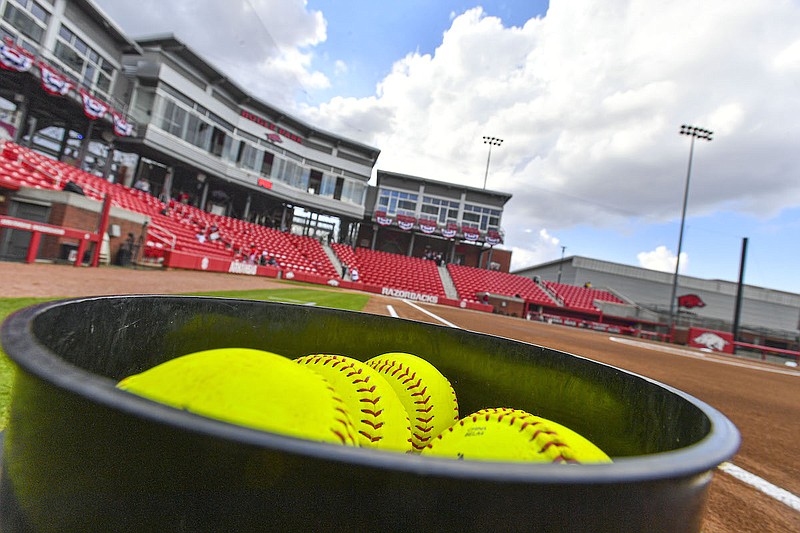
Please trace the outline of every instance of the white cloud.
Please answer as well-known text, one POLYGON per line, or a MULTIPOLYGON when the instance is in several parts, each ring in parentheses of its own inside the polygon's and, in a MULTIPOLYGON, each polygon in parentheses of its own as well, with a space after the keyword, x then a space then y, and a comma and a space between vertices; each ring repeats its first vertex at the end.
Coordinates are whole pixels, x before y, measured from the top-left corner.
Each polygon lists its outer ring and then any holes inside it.
POLYGON ((440 46, 430 55, 411 53, 396 63, 373 97, 356 101, 337 99, 305 111, 314 122, 382 148, 378 168, 482 187, 488 149, 480 140, 484 134, 505 139, 492 153, 487 187, 514 194, 503 223, 512 243, 524 242, 519 228, 541 226, 557 229, 583 224, 616 228, 635 220, 645 223, 673 220, 680 211, 688 142, 677 133, 681 124, 690 123, 716 131, 714 142, 696 146, 689 216, 708 213, 721 207, 768 216, 800 201, 800 162, 795 155, 795 139, 800 138, 800 123, 786 118, 800 114, 796 83, 785 74, 796 58, 796 28, 800 26, 800 4, 775 0, 760 2, 709 0, 700 6, 688 0, 660 3, 637 0, 610 0, 599 4, 590 0, 552 0, 546 17, 531 20, 521 27, 507 28, 477 7, 455 17, 440 46), (363 118, 369 114, 382 118, 372 130, 363 118))
POLYGON ((128 33, 134 38, 166 33, 173 34, 248 91, 273 104, 289 110, 296 107, 298 92, 326 88, 331 84, 323 74, 310 68, 314 47, 327 39, 327 26, 321 12, 308 10, 306 0, 248 0, 233 2, 220 2, 216 0, 171 1, 155 0, 96 0, 100 7, 128 33))
POLYGON ((511 247, 512 253, 511 271, 516 270, 547 261, 552 260, 560 254, 560 240, 550 234, 546 228, 541 228, 532 239, 535 230, 529 229, 525 229, 521 231, 527 235, 521 242, 522 246, 511 247))
MULTIPOLYGON (((647 252, 641 252, 636 256, 640 267, 654 270, 674 273, 676 264, 676 255, 665 246, 661 245, 654 250, 647 252)), ((685 251, 680 253, 679 273, 685 273, 688 266, 688 256, 685 251)))

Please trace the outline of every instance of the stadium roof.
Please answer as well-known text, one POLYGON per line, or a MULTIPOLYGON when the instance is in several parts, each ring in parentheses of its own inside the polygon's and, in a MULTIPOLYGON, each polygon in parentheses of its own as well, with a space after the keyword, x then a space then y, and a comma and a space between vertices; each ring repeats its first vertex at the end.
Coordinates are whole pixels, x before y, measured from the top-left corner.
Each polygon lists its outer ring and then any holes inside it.
POLYGON ((379 149, 320 129, 292 116, 281 110, 257 98, 244 90, 235 82, 171 33, 136 38, 136 42, 144 49, 155 48, 174 54, 202 73, 212 84, 226 91, 233 99, 237 105, 248 107, 261 112, 270 117, 276 122, 285 124, 302 133, 309 138, 315 137, 325 139, 345 147, 349 147, 368 153, 374 162, 380 153, 379 149))

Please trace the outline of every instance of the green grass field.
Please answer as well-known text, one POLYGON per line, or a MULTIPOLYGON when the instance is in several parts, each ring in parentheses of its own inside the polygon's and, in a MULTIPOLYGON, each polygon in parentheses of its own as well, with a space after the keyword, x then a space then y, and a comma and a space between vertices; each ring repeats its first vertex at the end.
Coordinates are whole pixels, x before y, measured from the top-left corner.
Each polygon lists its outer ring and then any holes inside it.
MULTIPOLYGON (((223 291, 196 293, 189 293, 195 295, 270 301, 302 305, 310 305, 356 311, 362 310, 369 299, 368 295, 334 291, 297 288, 278 289, 243 291, 223 291)), ((14 373, 13 366, 0 348, 0 430, 6 427, 14 373)), ((39 303, 51 300, 53 298, 0 298, 0 323, 12 313, 20 309, 39 303)))

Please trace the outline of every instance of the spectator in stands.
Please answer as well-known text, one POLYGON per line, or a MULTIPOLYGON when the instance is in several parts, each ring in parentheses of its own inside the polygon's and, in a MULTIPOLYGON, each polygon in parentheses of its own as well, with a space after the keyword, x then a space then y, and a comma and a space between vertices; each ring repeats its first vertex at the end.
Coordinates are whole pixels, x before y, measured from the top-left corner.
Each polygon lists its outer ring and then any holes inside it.
POLYGON ((259 263, 262 267, 263 266, 267 265, 269 255, 267 250, 265 249, 264 249, 259 259, 259 263))
POLYGON ((583 287, 586 288, 591 288, 592 286, 590 281, 588 281, 584 283, 583 287))
POLYGON ((148 181, 142 178, 139 178, 134 184, 133 188, 136 189, 149 193, 150 191, 150 185, 148 181))
POLYGON ((213 242, 217 241, 220 237, 218 227, 215 225, 213 223, 209 229, 209 239, 212 243, 213 242))
POLYGON ((267 265, 277 266, 278 264, 278 263, 274 257, 275 256, 270 256, 267 262, 267 265))
POLYGON ((342 265, 342 279, 346 278, 348 270, 348 266, 347 264, 343 262, 342 265))
POLYGON ((355 282, 359 281, 359 275, 358 271, 356 267, 352 267, 350 270, 350 276, 352 281, 355 282))
POLYGON ((204 232, 202 231, 198 231, 196 234, 196 239, 201 243, 205 243, 206 241, 206 236, 204 232))

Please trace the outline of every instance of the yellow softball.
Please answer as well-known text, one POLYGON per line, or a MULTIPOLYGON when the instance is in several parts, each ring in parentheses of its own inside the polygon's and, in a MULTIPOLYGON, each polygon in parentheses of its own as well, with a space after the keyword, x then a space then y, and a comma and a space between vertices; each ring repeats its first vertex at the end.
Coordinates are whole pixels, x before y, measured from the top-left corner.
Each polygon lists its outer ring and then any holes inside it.
POLYGON ((413 354, 396 352, 382 354, 366 361, 367 365, 379 372, 393 388, 405 408, 411 424, 411 440, 413 451, 420 452, 431 439, 449 427, 459 419, 457 399, 453 388, 447 378, 429 362, 413 354))
POLYGON ((225 348, 198 352, 178 357, 138 374, 126 377, 117 384, 117 388, 190 412, 230 423, 311 440, 355 446, 357 433, 345 404, 330 384, 322 377, 308 368, 296 364, 290 359, 270 352, 241 348, 225 348))
POLYGON ((316 354, 298 358, 296 361, 321 374, 334 388, 348 407, 358 433, 358 441, 361 446, 404 452, 411 451, 411 433, 409 421, 405 408, 391 386, 382 375, 364 363, 345 356, 316 354))
POLYGON ((545 463, 610 463, 610 459, 603 451, 581 435, 559 424, 520 410, 505 408, 481 410, 462 419, 432 440, 421 453, 426 455, 468 460, 505 461, 527 461, 545 463))

